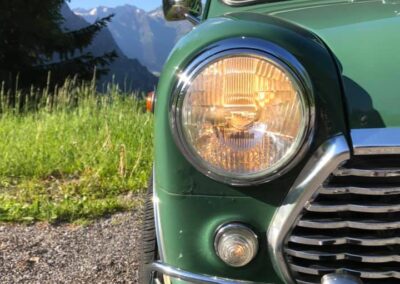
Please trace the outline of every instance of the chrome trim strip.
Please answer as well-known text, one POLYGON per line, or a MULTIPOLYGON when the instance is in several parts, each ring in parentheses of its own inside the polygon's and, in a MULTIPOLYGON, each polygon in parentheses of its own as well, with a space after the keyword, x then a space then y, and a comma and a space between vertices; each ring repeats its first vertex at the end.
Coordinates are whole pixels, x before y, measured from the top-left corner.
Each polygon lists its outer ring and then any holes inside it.
POLYGON ((355 155, 363 155, 394 154, 400 154, 400 128, 377 128, 375 129, 355 129, 351 130, 351 136, 355 155))
POLYGON ((201 19, 200 18, 195 16, 188 13, 186 13, 185 16, 188 21, 193 25, 196 26, 200 24, 201 23, 201 19))
POLYGON ((307 236, 291 235, 289 241, 293 243, 308 245, 318 246, 333 245, 343 245, 348 244, 352 245, 369 246, 379 246, 396 245, 400 245, 400 237, 396 237, 383 239, 352 237, 331 237, 333 238, 328 237, 312 236, 314 235, 307 236))
POLYGON ((274 217, 268 230, 267 237, 269 245, 269 250, 272 258, 276 263, 275 267, 283 280, 290 284, 294 283, 283 253, 283 248, 286 243, 286 237, 296 222, 305 204, 307 204, 329 175, 341 165, 345 161, 350 159, 350 149, 344 136, 340 135, 330 139, 319 148, 310 159, 300 174, 280 208, 276 212, 274 217))
POLYGON ((263 284, 260 282, 256 282, 237 280, 222 278, 211 276, 193 273, 176 268, 160 262, 155 262, 148 267, 150 273, 157 272, 165 276, 170 276, 170 277, 196 284, 203 284, 207 283, 212 284, 236 284, 234 283, 243 284, 263 284))
POLYGON ((155 224, 156 238, 158 249, 159 256, 161 261, 165 261, 164 244, 164 242, 162 230, 160 218, 159 205, 160 201, 157 195, 156 184, 156 177, 155 168, 153 165, 153 198, 154 218, 155 224))
POLYGON ((339 169, 333 173, 333 175, 338 176, 348 176, 367 177, 399 177, 400 175, 400 168, 382 168, 368 169, 346 168, 341 168, 339 169))
POLYGON ((225 4, 231 6, 238 6, 236 7, 251 5, 263 3, 268 2, 264 0, 220 0, 225 4))

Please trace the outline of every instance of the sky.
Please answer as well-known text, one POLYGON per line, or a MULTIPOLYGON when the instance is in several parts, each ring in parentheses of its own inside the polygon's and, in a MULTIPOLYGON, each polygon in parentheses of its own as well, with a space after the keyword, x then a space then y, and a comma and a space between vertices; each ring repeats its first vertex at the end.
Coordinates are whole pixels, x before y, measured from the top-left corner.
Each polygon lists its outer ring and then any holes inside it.
POLYGON ((122 5, 126 4, 130 4, 138 7, 148 11, 152 10, 162 5, 162 0, 71 0, 69 4, 70 8, 83 8, 87 9, 96 7, 101 6, 113 7, 122 5))

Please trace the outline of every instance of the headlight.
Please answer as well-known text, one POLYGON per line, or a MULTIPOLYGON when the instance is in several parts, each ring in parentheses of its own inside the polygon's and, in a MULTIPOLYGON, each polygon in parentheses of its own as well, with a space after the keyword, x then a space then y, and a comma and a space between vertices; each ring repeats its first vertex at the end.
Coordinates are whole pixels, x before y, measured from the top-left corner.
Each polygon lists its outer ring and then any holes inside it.
POLYGON ((196 65, 180 75, 180 82, 177 87, 178 91, 172 106, 172 126, 177 141, 183 152, 196 168, 214 179, 234 185, 245 185, 263 182, 282 172, 292 163, 308 136, 312 114, 309 97, 301 80, 292 69, 276 57, 268 53, 254 50, 241 49, 221 52, 196 65))

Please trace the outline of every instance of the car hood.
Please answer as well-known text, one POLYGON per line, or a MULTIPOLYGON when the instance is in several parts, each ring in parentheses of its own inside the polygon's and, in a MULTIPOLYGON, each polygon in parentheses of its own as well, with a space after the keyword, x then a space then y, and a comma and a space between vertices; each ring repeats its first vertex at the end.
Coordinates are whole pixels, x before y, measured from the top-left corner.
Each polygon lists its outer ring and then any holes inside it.
POLYGON ((400 127, 400 109, 399 105, 400 95, 400 0, 375 1, 302 1, 286 1, 276 5, 266 6, 266 14, 283 19, 312 31, 326 44, 336 58, 342 76, 350 127, 359 128, 400 127))

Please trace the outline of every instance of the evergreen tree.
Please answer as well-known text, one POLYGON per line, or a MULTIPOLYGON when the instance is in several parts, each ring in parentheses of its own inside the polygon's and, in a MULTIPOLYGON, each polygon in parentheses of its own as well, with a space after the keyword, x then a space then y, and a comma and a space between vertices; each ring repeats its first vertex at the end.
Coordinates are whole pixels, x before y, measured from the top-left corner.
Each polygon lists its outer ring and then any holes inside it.
POLYGON ((97 20, 94 24, 82 29, 74 31, 66 31, 62 28, 63 20, 61 13, 61 7, 65 4, 65 0, 0 0, 0 81, 5 82, 8 88, 28 88, 32 85, 38 86, 45 85, 50 71, 52 84, 59 84, 67 78, 76 76, 80 79, 92 79, 95 68, 99 75, 105 74, 108 66, 117 56, 114 51, 97 57, 89 53, 83 53, 84 48, 90 44, 98 32, 106 26, 113 16, 97 20))

